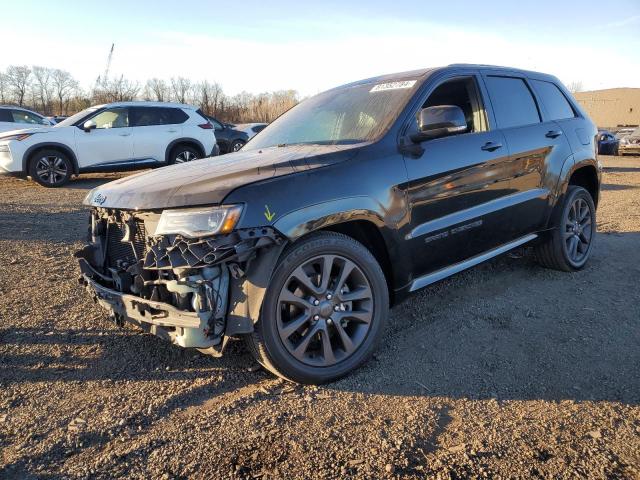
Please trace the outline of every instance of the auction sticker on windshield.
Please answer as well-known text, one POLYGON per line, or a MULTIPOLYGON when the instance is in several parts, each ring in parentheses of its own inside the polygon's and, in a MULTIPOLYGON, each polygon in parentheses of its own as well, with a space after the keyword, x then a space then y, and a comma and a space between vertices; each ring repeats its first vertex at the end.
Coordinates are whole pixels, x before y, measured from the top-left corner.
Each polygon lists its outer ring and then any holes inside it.
POLYGON ((376 92, 389 90, 404 89, 412 88, 415 84, 417 80, 410 80, 406 81, 402 81, 392 82, 375 85, 369 92, 376 92))

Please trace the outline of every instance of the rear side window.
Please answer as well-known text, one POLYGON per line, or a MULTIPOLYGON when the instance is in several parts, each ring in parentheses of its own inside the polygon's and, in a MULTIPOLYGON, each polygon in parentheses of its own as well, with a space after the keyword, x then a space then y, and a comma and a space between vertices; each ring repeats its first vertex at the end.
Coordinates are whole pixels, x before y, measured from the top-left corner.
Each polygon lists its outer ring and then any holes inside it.
POLYGON ((530 90, 523 79, 517 78, 490 76, 486 78, 486 84, 492 104, 498 128, 507 128, 539 123, 540 119, 539 113, 535 102, 530 90))
POLYGON ((134 107, 132 110, 132 125, 137 127, 142 126, 153 126, 175 124, 183 123, 188 117, 182 110, 176 108, 162 107, 134 107))
POLYGON ((532 80, 532 83, 542 102, 551 120, 559 120, 576 117, 574 111, 567 99, 556 85, 549 82, 537 80, 532 80))
POLYGON ((0 109, 0 122, 13 122, 13 118, 10 112, 10 110, 6 109, 0 109))

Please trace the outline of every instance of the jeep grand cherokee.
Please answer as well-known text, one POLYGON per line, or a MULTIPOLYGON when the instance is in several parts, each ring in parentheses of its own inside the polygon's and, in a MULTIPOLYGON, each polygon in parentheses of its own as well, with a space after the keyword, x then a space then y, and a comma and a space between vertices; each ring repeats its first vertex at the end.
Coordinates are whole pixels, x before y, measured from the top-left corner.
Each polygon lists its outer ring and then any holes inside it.
POLYGON ((301 102, 260 133, 238 153, 136 175, 98 187, 87 196, 86 203, 91 206, 90 243, 78 253, 84 286, 118 323, 131 322, 178 345, 220 355, 232 337, 243 337, 259 363, 278 375, 297 382, 318 383, 334 380, 364 363, 380 340, 390 305, 412 292, 516 247, 531 243, 542 265, 565 271, 580 270, 592 251, 601 172, 596 153, 596 127, 556 77, 527 71, 478 65, 452 66, 381 76, 338 87, 301 102))

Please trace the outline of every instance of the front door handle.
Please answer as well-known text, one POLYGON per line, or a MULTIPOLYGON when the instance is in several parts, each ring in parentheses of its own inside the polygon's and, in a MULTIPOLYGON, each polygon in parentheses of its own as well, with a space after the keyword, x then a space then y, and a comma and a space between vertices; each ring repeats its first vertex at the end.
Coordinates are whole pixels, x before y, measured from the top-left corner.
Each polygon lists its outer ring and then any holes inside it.
POLYGON ((481 147, 482 150, 492 152, 500 148, 502 148, 502 143, 488 142, 481 147))
POLYGON ((562 135, 562 131, 558 130, 551 130, 547 132, 545 136, 548 138, 556 138, 562 135))
POLYGON ((119 136, 123 136, 124 137, 129 136, 132 134, 129 132, 123 132, 125 133, 120 133, 119 136))

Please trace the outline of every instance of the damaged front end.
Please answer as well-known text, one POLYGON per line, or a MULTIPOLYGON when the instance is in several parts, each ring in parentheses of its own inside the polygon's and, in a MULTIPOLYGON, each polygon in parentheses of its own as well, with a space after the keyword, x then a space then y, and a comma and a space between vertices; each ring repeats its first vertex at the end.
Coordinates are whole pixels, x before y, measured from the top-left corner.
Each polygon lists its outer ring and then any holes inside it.
POLYGON ((96 301, 111 312, 112 318, 121 325, 128 321, 179 346, 197 348, 215 355, 221 354, 227 339, 231 336, 250 333, 256 320, 270 273, 270 265, 274 264, 285 243, 283 237, 271 227, 240 229, 220 234, 192 237, 179 233, 156 234, 161 217, 161 213, 130 211, 97 207, 92 209, 88 245, 76 253, 81 271, 80 283, 86 287, 96 301))

